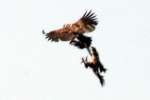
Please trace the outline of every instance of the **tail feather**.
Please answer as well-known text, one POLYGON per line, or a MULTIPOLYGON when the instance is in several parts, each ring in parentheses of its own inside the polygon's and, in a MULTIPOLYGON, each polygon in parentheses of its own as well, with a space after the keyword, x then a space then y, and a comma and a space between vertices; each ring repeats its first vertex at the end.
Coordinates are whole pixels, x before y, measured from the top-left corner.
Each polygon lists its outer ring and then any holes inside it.
POLYGON ((105 82, 104 77, 98 73, 97 74, 97 75, 102 86, 104 86, 105 82))
POLYGON ((105 83, 105 81, 103 77, 102 75, 99 79, 100 79, 100 82, 103 87, 105 83))

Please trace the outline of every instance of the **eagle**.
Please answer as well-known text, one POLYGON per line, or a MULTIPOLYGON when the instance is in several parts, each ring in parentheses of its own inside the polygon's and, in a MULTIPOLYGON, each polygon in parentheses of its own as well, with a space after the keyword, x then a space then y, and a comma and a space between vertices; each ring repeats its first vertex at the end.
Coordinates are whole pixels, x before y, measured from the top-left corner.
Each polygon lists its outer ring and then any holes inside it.
POLYGON ((80 35, 84 35, 82 34, 93 32, 95 30, 96 26, 98 23, 95 13, 92 12, 92 10, 88 11, 86 11, 80 19, 79 19, 75 22, 71 24, 67 24, 63 26, 63 27, 59 29, 53 30, 47 33, 43 30, 42 31, 43 35, 44 33, 46 37, 46 39, 56 42, 57 42, 61 40, 62 41, 70 41, 71 44, 73 40, 80 35))
POLYGON ((105 81, 103 75, 100 74, 103 72, 105 73, 107 69, 105 68, 104 67, 100 60, 98 51, 97 51, 95 47, 91 47, 91 49, 92 53, 90 57, 91 57, 91 61, 88 61, 87 56, 86 59, 82 58, 82 63, 84 63, 85 67, 86 68, 90 67, 93 71, 94 73, 98 78, 102 86, 104 85, 105 81))

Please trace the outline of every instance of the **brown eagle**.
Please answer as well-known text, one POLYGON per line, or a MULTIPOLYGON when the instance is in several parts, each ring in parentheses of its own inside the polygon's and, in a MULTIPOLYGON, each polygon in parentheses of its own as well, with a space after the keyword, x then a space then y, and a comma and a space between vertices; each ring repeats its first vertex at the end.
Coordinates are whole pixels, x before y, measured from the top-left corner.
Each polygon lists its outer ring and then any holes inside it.
POLYGON ((98 23, 95 13, 92 12, 92 10, 88 11, 90 12, 86 11, 84 14, 78 21, 72 24, 67 24, 62 27, 62 28, 48 32, 49 33, 45 33, 44 29, 43 32, 42 30, 43 34, 45 34, 47 39, 53 41, 58 42, 59 40, 64 41, 70 41, 70 42, 75 39, 78 35, 91 32, 95 30, 95 28, 98 23))

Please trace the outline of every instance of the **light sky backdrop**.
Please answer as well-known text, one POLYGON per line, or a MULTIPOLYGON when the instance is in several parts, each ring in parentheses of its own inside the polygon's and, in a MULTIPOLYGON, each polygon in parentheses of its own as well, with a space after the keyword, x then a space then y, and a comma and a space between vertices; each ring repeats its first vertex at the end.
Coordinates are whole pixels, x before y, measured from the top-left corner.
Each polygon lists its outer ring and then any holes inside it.
POLYGON ((150 4, 149 0, 0 0, 0 100, 150 100, 150 28, 150 4), (78 20, 82 16, 85 11, 92 9, 98 17, 99 23, 96 29, 93 33, 89 34, 93 39, 92 45, 96 47, 100 54, 101 61, 108 70, 105 76, 106 83, 104 87, 101 87, 97 78, 90 69, 85 69, 81 61, 81 57, 87 56, 87 50, 80 50, 70 45, 66 42, 53 43, 47 41, 41 32, 43 28, 47 32, 61 27, 67 23, 71 23, 78 20))

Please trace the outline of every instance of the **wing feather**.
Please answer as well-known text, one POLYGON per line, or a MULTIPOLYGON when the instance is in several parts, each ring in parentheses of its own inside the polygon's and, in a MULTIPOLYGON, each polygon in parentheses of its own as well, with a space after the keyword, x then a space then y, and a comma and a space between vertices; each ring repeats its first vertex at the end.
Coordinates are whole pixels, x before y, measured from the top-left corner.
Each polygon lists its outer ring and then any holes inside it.
POLYGON ((72 28, 75 29, 75 32, 82 33, 82 34, 87 32, 91 32, 95 30, 95 28, 98 23, 95 13, 91 12, 93 11, 91 9, 88 13, 87 10, 83 15, 76 23, 72 24, 72 28))
POLYGON ((74 36, 74 35, 70 30, 70 28, 62 28, 57 30, 51 31, 50 32, 45 34, 46 35, 46 39, 57 42, 60 40, 65 41, 70 41, 74 36))

